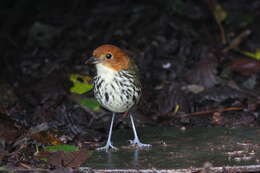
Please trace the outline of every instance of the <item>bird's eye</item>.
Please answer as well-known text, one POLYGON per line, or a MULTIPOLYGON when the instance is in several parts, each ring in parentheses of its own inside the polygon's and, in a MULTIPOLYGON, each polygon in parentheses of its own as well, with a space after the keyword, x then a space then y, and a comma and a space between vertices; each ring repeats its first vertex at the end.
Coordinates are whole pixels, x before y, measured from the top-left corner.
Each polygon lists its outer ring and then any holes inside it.
POLYGON ((112 54, 108 53, 107 55, 106 53, 106 58, 109 59, 113 58, 112 57, 112 54))

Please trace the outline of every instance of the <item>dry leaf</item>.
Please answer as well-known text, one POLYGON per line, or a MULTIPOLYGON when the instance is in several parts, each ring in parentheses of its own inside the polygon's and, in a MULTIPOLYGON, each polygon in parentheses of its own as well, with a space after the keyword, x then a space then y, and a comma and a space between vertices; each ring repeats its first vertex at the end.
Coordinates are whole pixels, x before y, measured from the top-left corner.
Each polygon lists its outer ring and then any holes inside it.
POLYGON ((74 152, 66 152, 62 151, 52 152, 43 152, 38 154, 36 158, 47 159, 48 164, 50 164, 59 167, 68 167, 77 168, 87 160, 90 156, 91 155, 89 151, 88 153, 87 150, 82 148, 78 151, 74 152))
POLYGON ((56 139, 55 135, 50 132, 40 132, 42 133, 37 133, 32 135, 32 138, 43 144, 52 144, 54 145, 61 144, 61 142, 57 137, 56 139))
POLYGON ((231 70, 235 72, 237 72, 243 75, 248 76, 254 74, 258 72, 260 72, 260 61, 250 58, 239 58, 241 59, 237 59, 232 62, 230 66, 231 66, 231 70))

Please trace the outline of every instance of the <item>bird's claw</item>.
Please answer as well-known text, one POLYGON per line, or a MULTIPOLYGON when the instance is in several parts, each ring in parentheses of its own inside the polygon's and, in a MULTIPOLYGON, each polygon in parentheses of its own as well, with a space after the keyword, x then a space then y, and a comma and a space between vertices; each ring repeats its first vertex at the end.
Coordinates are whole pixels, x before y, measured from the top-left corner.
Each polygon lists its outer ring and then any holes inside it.
POLYGON ((141 143, 139 139, 135 139, 133 140, 129 140, 130 144, 131 145, 135 146, 139 148, 145 148, 148 147, 146 148, 153 146, 150 144, 145 144, 141 143))
POLYGON ((111 144, 113 143, 107 143, 105 146, 97 148, 96 150, 100 151, 104 151, 108 152, 110 148, 113 150, 117 150, 119 149, 111 144))

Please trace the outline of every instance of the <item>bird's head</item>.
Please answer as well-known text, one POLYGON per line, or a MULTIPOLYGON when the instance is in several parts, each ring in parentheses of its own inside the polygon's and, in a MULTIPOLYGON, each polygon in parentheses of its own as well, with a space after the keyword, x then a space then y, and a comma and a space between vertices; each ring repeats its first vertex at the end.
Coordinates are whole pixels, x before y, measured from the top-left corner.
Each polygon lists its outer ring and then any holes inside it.
POLYGON ((128 69, 130 64, 130 60, 128 55, 121 49, 119 47, 107 44, 105 45, 103 45, 97 48, 93 51, 93 56, 87 61, 91 61, 95 64, 99 64, 104 66, 114 71, 118 71, 128 69))

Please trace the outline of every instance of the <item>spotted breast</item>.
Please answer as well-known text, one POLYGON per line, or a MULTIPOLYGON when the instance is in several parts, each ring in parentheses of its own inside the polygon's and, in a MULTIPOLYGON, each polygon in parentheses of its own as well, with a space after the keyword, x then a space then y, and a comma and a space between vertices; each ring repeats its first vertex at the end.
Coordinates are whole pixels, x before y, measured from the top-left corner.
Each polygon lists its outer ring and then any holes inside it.
POLYGON ((94 80, 94 93, 96 98, 101 105, 110 111, 115 112, 125 112, 132 108, 135 104, 137 104, 140 98, 141 94, 141 89, 139 80, 136 75, 135 73, 131 73, 131 71, 127 70, 115 71, 100 64, 96 64, 97 71, 97 75, 94 80))

